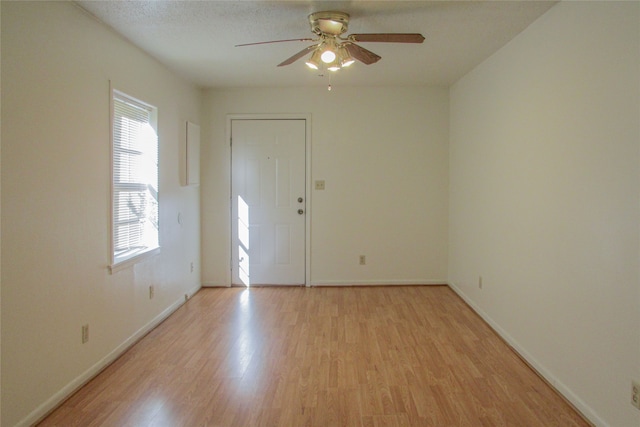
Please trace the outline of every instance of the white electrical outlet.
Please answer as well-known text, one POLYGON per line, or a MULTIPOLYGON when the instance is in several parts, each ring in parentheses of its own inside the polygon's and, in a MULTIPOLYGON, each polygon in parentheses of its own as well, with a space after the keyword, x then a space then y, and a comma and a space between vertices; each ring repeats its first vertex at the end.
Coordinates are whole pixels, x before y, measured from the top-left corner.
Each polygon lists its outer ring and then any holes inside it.
POLYGON ((190 272, 193 273, 194 271, 194 264, 192 261, 190 264, 190 272))
POLYGON ((632 380, 632 397, 631 401, 632 405, 639 409, 640 409, 640 383, 632 380))
POLYGON ((359 258, 359 264, 362 265, 366 265, 366 256, 364 255, 360 255, 359 258))
POLYGON ((89 325, 87 324, 83 325, 82 326, 82 344, 84 344, 88 342, 89 338, 89 325))
POLYGON ((149 287, 149 299, 153 299, 155 294, 155 290, 153 285, 152 285, 150 286, 149 287))
POLYGON ((479 289, 482 289, 483 287, 483 281, 482 276, 479 276, 478 285, 479 289))
POLYGON ((315 183, 315 190, 325 190, 325 181, 323 180, 316 180, 315 183))

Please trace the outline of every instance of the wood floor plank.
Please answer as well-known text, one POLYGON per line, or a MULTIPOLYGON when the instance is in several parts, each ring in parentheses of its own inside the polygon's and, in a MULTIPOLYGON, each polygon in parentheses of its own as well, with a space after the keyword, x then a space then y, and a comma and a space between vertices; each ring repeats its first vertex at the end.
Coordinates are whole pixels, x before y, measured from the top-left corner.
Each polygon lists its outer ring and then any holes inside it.
POLYGON ((560 426, 581 427, 590 425, 534 372, 447 286, 393 286, 385 287, 319 288, 252 288, 204 289, 46 418, 39 426, 350 426, 560 426))

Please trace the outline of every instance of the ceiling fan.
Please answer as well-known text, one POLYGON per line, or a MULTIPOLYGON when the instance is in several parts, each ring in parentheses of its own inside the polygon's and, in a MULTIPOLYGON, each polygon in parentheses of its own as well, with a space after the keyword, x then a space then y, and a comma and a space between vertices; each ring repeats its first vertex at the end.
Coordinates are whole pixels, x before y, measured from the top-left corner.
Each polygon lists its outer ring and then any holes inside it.
POLYGON ((312 33, 316 34, 318 38, 304 38, 268 41, 235 45, 235 47, 295 41, 308 41, 313 43, 282 62, 278 66, 286 66, 311 53, 306 65, 313 69, 318 69, 323 64, 331 71, 336 71, 352 64, 357 60, 367 65, 372 64, 380 60, 380 56, 360 46, 355 42, 418 43, 422 43, 425 39, 420 33, 384 33, 352 34, 345 37, 341 36, 347 31, 350 17, 346 12, 332 11, 322 11, 308 15, 312 33))

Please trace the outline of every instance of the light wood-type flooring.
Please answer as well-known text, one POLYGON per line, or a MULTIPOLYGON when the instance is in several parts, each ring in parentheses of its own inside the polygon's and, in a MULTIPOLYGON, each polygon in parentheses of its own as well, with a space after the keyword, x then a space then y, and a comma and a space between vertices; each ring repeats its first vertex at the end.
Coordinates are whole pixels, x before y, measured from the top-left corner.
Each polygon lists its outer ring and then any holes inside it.
POLYGON ((311 288, 234 288, 204 289, 46 418, 39 426, 315 426, 319 427, 338 426, 519 426, 589 426, 566 402, 531 370, 451 289, 445 286, 393 286, 383 287, 311 288))

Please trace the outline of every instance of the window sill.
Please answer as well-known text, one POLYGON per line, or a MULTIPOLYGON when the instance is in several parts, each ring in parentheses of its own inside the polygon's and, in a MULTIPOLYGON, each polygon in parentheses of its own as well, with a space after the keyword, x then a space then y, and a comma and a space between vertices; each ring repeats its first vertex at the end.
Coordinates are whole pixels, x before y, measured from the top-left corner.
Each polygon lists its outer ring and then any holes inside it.
POLYGON ((160 253, 160 247, 156 247, 145 251, 120 261, 115 262, 108 267, 111 274, 114 274, 125 269, 129 268, 134 265, 146 259, 156 255, 160 253))

